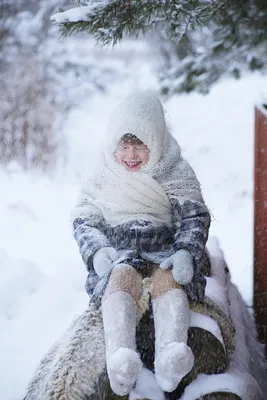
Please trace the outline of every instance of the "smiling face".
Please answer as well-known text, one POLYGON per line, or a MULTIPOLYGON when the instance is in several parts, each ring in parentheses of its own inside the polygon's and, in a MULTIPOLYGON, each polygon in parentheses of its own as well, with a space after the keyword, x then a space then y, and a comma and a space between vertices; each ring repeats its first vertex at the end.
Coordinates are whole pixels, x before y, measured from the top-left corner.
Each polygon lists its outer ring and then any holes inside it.
POLYGON ((122 165, 129 171, 135 172, 140 170, 142 166, 148 162, 149 158, 149 150, 146 145, 135 136, 131 134, 127 134, 122 137, 119 143, 118 147, 114 154, 115 158, 118 163, 122 165))

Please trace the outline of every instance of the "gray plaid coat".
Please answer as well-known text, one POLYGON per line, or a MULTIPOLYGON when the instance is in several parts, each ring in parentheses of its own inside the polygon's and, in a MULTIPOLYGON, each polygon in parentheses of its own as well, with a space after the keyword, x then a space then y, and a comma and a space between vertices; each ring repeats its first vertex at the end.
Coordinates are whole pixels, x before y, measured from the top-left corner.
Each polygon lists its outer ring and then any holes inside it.
POLYGON ((102 283, 95 272, 93 266, 93 256, 100 248, 104 247, 111 246, 118 250, 129 250, 129 256, 124 261, 135 267, 142 273, 143 260, 159 263, 180 249, 186 249, 193 255, 195 272, 192 282, 183 288, 191 300, 203 300, 205 291, 206 280, 202 270, 207 266, 208 260, 205 250, 205 245, 207 241, 210 222, 210 214, 205 204, 201 202, 186 200, 181 206, 177 200, 171 199, 172 212, 173 218, 173 229, 166 226, 155 226, 153 223, 141 220, 132 221, 113 227, 107 224, 104 219, 81 217, 75 218, 73 222, 74 236, 77 242, 83 260, 88 270, 88 276, 86 284, 86 290, 89 295, 96 299, 102 296, 108 277, 102 278, 102 283))

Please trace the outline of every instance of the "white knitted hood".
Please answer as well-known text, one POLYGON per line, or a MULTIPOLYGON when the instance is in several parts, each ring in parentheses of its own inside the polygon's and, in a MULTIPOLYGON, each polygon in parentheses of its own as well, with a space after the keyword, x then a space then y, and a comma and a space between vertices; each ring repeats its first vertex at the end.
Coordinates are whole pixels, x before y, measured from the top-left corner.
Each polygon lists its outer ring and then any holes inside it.
POLYGON ((158 98, 149 92, 138 92, 129 96, 117 106, 108 123, 104 153, 108 164, 114 164, 114 153, 122 136, 128 133, 135 135, 149 148, 149 160, 147 164, 142 167, 142 171, 150 171, 159 161, 166 152, 169 142, 169 134, 166 127, 164 112, 162 105, 158 98))

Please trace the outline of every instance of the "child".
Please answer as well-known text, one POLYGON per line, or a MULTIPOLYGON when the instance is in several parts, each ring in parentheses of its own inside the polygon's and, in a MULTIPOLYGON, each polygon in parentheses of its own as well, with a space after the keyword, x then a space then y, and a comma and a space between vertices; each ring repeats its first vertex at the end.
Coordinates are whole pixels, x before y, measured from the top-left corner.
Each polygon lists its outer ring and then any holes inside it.
POLYGON ((110 119, 100 167, 90 174, 82 190, 78 204, 73 213, 74 236, 79 246, 83 260, 89 271, 87 283, 87 292, 92 294, 91 301, 101 300, 106 347, 107 369, 112 390, 117 394, 123 396, 130 392, 142 367, 142 363, 136 351, 135 335, 136 331, 136 305, 139 299, 142 278, 149 275, 152 279, 152 302, 155 330, 155 374, 158 385, 165 391, 170 392, 176 388, 180 381, 193 367, 194 359, 191 349, 187 345, 187 333, 189 325, 189 308, 187 296, 194 300, 203 300, 206 282, 201 270, 205 263, 205 248, 211 218, 203 200, 199 183, 191 167, 182 157, 178 144, 167 130, 163 108, 158 98, 151 94, 142 92, 128 96, 118 107, 110 119))

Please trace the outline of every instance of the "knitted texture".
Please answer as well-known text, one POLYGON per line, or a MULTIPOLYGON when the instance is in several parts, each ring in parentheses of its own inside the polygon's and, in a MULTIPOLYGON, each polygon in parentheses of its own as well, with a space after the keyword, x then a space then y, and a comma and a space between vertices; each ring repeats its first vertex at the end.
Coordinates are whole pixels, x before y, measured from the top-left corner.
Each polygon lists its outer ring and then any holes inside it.
POLYGON ((170 227, 172 223, 172 217, 170 199, 175 198, 182 203, 186 200, 191 200, 203 202, 199 183, 191 167, 182 159, 179 145, 167 130, 163 110, 160 102, 156 97, 148 93, 143 93, 130 96, 115 110, 114 115, 109 123, 102 156, 98 164, 86 178, 77 207, 73 214, 73 218, 97 214, 99 218, 103 217, 108 224, 115 226, 133 220, 143 220, 166 225, 170 227), (140 171, 134 172, 129 171, 115 160, 114 154, 120 139, 126 133, 133 133, 149 147, 149 162, 141 167, 140 171))

